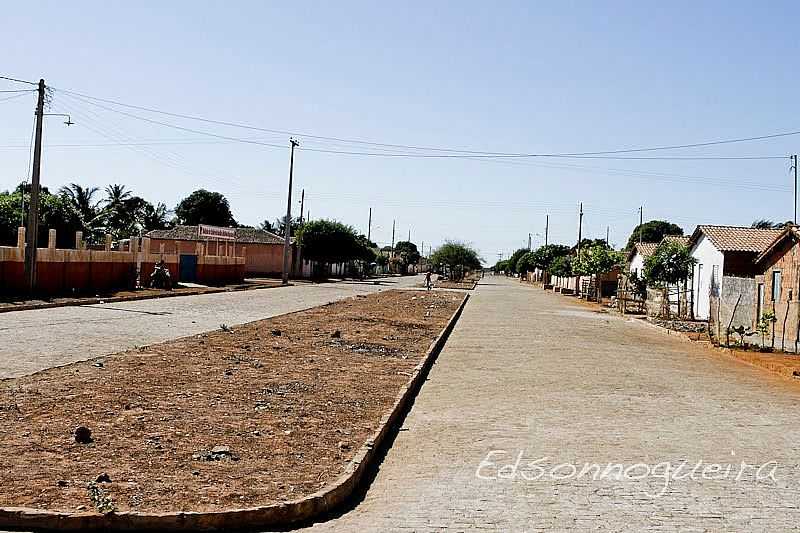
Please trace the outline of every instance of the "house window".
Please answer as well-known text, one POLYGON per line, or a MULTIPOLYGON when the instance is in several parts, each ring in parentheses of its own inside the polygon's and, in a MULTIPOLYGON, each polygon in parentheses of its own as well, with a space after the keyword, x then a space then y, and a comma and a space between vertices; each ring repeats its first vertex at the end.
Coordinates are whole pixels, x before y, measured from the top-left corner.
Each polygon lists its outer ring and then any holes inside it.
POLYGON ((781 293, 781 270, 776 270, 772 272, 772 301, 779 301, 781 293))

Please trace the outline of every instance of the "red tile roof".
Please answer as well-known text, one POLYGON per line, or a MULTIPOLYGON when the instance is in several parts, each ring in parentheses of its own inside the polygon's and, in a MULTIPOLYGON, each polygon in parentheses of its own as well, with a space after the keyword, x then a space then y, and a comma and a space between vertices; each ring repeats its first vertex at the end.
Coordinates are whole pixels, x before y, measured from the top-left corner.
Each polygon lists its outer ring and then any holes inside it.
POLYGON ((756 263, 760 263, 774 250, 776 246, 783 242, 786 238, 791 237, 800 242, 800 226, 794 225, 792 226, 787 226, 779 232, 779 234, 759 255, 756 259, 756 263))
POLYGON ((689 245, 693 245, 699 238, 701 234, 708 238, 717 249, 723 252, 744 252, 761 253, 781 234, 782 230, 766 229, 759 229, 748 227, 705 225, 699 225, 689 240, 689 245))

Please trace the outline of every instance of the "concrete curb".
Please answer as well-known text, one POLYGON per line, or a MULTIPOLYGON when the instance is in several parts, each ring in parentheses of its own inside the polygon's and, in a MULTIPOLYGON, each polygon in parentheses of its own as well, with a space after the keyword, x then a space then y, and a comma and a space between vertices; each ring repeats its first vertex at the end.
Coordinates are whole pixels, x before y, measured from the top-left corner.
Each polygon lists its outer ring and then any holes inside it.
POLYGON ((242 291, 277 288, 288 286, 292 286, 291 282, 289 285, 275 284, 277 285, 265 285, 253 287, 219 288, 213 288, 199 292, 166 292, 162 294, 138 295, 105 298, 101 297, 88 298, 72 301, 22 305, 11 307, 0 307, 0 313, 67 307, 91 305, 143 300, 204 295, 228 292, 238 292, 242 291))
POLYGON ((42 530, 75 531, 81 530, 110 531, 222 531, 285 526, 296 523, 305 522, 330 512, 347 501, 362 484, 369 479, 368 475, 381 459, 381 448, 398 428, 398 424, 425 381, 429 372, 461 314, 469 298, 469 294, 465 294, 463 300, 446 325, 429 347, 423 359, 415 368, 407 384, 402 387, 390 411, 382 417, 377 429, 357 452, 345 471, 337 480, 315 493, 300 499, 261 507, 211 512, 187 512, 145 513, 129 511, 104 515, 91 513, 74 513, 14 507, 0 508, 0 527, 42 530))

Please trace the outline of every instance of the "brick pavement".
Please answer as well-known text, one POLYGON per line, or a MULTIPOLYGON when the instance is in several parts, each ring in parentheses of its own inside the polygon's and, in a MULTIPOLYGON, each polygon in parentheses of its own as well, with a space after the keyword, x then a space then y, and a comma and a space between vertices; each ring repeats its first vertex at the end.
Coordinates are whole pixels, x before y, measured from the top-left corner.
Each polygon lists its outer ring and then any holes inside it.
POLYGON ((800 529, 800 468, 798 462, 800 386, 664 335, 643 324, 593 312, 567 298, 504 279, 487 277, 475 292, 376 477, 362 501, 342 516, 312 525, 312 531, 787 531, 800 529), (593 480, 588 475, 579 478, 566 466, 535 479, 536 471, 525 464, 547 456, 544 466, 599 464, 646 465, 628 471, 631 478, 653 470, 662 477, 593 480), (702 469, 713 463, 735 467, 726 479, 702 479, 702 469), (498 479, 500 464, 513 463, 520 451, 525 459, 514 479, 498 479), (662 491, 666 461, 675 470, 683 460, 692 465, 674 474, 685 478, 671 480, 661 497, 649 497, 662 491), (503 450, 481 474, 492 479, 477 479, 476 469, 492 450, 503 450), (760 482, 750 467, 736 480, 742 461, 755 466, 774 461, 763 470, 760 482), (695 479, 684 475, 699 461, 704 462, 695 479))
POLYGON ((302 283, 289 287, 192 296, 2 313, 0 317, 0 379, 32 373, 42 369, 166 340, 217 329, 221 324, 234 325, 312 307, 350 296, 394 288, 410 287, 421 283, 421 277, 410 276, 401 278, 383 278, 379 284, 352 281, 321 284, 302 283))

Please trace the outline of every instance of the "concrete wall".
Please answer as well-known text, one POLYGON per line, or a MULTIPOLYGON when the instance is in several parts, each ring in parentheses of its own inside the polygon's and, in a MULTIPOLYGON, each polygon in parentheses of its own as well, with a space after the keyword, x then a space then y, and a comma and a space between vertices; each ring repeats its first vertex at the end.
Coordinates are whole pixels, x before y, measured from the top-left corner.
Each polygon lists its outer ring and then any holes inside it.
POLYGON ((628 272, 636 272, 637 276, 642 277, 644 269, 644 257, 636 250, 628 266, 628 272))
POLYGON ((701 235, 690 251, 691 256, 695 258, 697 262, 693 267, 692 280, 692 289, 694 293, 694 314, 697 319, 706 320, 710 317, 710 298, 712 291, 718 288, 724 271, 724 254, 717 249, 705 235, 701 235))
MULTIPOLYGON (((126 250, 111 251, 109 240, 104 250, 70 249, 55 249, 55 232, 51 230, 49 248, 37 248, 37 293, 45 295, 84 293, 97 293, 135 287, 137 262, 140 266, 140 283, 147 286, 155 264, 162 260, 166 263, 174 280, 178 281, 179 269, 179 255, 174 253, 151 252, 151 242, 146 238, 141 242, 134 237, 126 250)), ((26 291, 27 285, 24 273, 24 232, 20 231, 21 236, 17 247, 0 247, 0 294, 18 294, 26 291)), ((197 274, 198 282, 208 284, 220 284, 243 280, 244 275, 244 258, 198 255, 197 274)), ((75 242, 81 244, 81 239, 78 235, 75 242)))
MULTIPOLYGON (((723 276, 718 294, 712 294, 710 298, 709 330, 719 341, 724 343, 728 342, 727 327, 735 328, 741 326, 754 330, 756 323, 756 282, 754 278, 723 276)), ((730 341, 738 339, 738 335, 730 334, 730 341)), ((750 342, 754 341, 755 337, 749 337, 750 342)))

